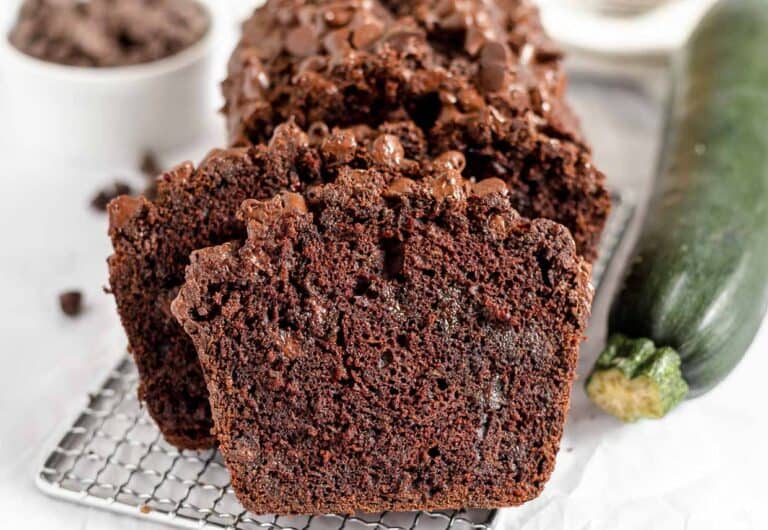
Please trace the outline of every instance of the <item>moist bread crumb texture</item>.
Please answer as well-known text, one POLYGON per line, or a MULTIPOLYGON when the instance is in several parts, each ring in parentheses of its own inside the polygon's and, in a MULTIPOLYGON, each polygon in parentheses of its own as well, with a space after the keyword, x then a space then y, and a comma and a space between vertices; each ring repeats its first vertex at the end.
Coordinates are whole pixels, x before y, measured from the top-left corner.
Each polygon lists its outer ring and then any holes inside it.
POLYGON ((247 228, 247 237, 194 252, 172 310, 196 345, 208 387, 219 442, 240 501, 253 513, 305 513, 513 506, 537 496, 552 471, 562 432, 577 355, 590 304, 589 267, 578 255, 570 232, 551 220, 526 220, 512 209, 505 184, 497 179, 471 184, 450 164, 434 164, 423 181, 390 176, 379 168, 339 170, 335 183, 311 186, 303 196, 286 192, 266 201, 246 200, 238 215, 247 228))
POLYGON ((170 303, 176 295, 192 250, 242 236, 244 227, 234 214, 245 199, 270 197, 282 189, 300 189, 302 179, 313 180, 319 177, 317 153, 310 153, 305 134, 289 123, 277 130, 271 144, 242 149, 213 150, 197 168, 187 162, 165 173, 158 179, 156 200, 151 201, 142 196, 123 196, 111 202, 108 208, 114 253, 108 260, 111 289, 115 296, 118 310, 129 340, 129 347, 139 370, 139 394, 167 440, 179 448, 198 449, 214 446, 207 393, 194 347, 170 312, 170 303))
POLYGON ((596 257, 599 240, 610 206, 602 172, 596 169, 577 121, 564 99, 566 83, 561 52, 543 32, 536 8, 527 0, 268 0, 244 25, 242 38, 230 61, 228 77, 223 84, 230 140, 235 146, 267 141, 275 127, 291 117, 304 129, 363 124, 376 128, 384 122, 397 122, 421 130, 426 141, 413 156, 424 161, 450 150, 462 152, 466 158, 463 176, 470 179, 501 178, 508 184, 512 205, 525 217, 554 219, 571 230, 581 255, 591 261, 596 257))
POLYGON ((114 251, 108 261, 110 286, 139 371, 139 394, 168 442, 180 448, 201 449, 215 445, 207 393, 193 345, 171 314, 169 306, 184 279, 184 269, 193 250, 243 237, 246 229, 235 213, 245 199, 268 199, 283 190, 303 191, 306 186, 334 180, 341 169, 377 167, 380 175, 389 180, 399 177, 419 178, 433 165, 464 164, 460 153, 447 153, 425 167, 409 158, 425 142, 421 131, 397 124, 384 123, 378 131, 361 125, 352 129, 314 130, 308 135, 290 121, 276 128, 269 144, 212 151, 197 168, 187 162, 163 174, 158 180, 156 198, 122 196, 109 204, 110 234, 114 251))

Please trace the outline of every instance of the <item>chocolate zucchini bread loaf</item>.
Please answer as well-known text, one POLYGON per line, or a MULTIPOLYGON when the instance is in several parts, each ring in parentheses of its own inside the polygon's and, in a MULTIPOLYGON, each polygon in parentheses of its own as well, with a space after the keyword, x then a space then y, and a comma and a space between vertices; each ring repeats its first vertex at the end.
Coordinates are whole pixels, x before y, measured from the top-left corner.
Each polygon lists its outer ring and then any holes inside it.
MULTIPOLYGON (((109 204, 110 234, 115 252, 109 259, 110 284, 140 377, 140 395, 168 442, 182 448, 204 448, 214 444, 207 392, 193 345, 171 314, 169 306, 182 282, 190 251, 244 236, 244 225, 234 216, 241 203, 248 198, 268 198, 283 190, 301 191, 305 185, 334 180, 339 167, 379 167, 383 175, 420 177, 420 165, 408 158, 424 141, 421 131, 397 124, 382 124, 379 132, 362 126, 353 130, 315 131, 309 137, 291 121, 277 128, 269 144, 213 151, 197 169, 187 162, 159 178, 157 197, 153 202, 143 197, 122 196, 109 204)), ((460 154, 448 153, 441 162, 463 164, 460 154)))
POLYGON ((596 257, 598 241, 610 206, 602 173, 595 168, 575 118, 563 98, 565 81, 560 52, 543 32, 536 9, 526 0, 361 0, 268 0, 245 25, 242 39, 231 58, 228 77, 223 86, 231 142, 238 146, 267 140, 276 126, 292 116, 301 127, 347 126, 361 123, 375 128, 384 121, 397 121, 422 130, 428 141, 416 158, 426 159, 454 149, 466 156, 465 178, 501 178, 508 184, 512 205, 525 217, 554 219, 571 230, 580 253, 589 261, 596 257))
POLYGON ((242 505, 255 513, 308 513, 511 506, 536 497, 552 471, 564 423, 577 355, 590 304, 589 267, 578 255, 567 228, 548 220, 528 220, 513 211, 504 182, 494 178, 471 185, 449 164, 434 164, 426 180, 394 179, 378 169, 341 169, 335 183, 311 187, 303 196, 287 192, 266 201, 245 201, 240 214, 249 231, 246 239, 195 251, 172 310, 196 344, 210 393, 218 440, 242 505))

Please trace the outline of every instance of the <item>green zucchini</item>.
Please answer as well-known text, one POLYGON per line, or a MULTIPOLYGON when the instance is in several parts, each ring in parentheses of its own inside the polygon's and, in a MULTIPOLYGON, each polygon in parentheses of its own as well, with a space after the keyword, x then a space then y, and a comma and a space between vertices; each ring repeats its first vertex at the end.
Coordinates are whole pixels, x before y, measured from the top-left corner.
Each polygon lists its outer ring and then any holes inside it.
POLYGON ((705 393, 726 377, 742 358, 762 322, 768 303, 768 58, 768 0, 732 0, 718 3, 704 18, 673 66, 673 81, 664 147, 649 211, 623 283, 609 311, 609 343, 586 382, 587 393, 600 407, 626 421, 663 416, 685 396, 692 397, 705 393))

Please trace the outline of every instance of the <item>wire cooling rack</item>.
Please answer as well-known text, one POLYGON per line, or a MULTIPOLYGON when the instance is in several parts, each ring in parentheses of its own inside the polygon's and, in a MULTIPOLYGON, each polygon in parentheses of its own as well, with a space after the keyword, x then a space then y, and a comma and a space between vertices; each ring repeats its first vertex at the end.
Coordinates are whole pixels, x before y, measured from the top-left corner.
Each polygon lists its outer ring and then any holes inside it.
MULTIPOLYGON (((86 406, 46 458, 36 483, 47 494, 83 504, 149 519, 184 528, 220 528, 241 530, 492 530, 496 510, 467 510, 424 512, 305 516, 253 515, 244 510, 236 498, 220 453, 216 451, 180 451, 167 443, 137 398, 137 373, 132 358, 125 356, 97 391, 89 395, 86 406)), ((601 257, 593 266, 593 283, 598 286, 625 233, 634 212, 634 204, 614 196, 614 208, 603 235, 601 257)))
POLYGON ((613 260, 627 232, 635 213, 635 204, 633 199, 626 195, 620 195, 616 192, 611 194, 612 209, 602 234, 598 259, 593 263, 592 272, 592 282, 596 290, 600 287, 604 276, 613 260))

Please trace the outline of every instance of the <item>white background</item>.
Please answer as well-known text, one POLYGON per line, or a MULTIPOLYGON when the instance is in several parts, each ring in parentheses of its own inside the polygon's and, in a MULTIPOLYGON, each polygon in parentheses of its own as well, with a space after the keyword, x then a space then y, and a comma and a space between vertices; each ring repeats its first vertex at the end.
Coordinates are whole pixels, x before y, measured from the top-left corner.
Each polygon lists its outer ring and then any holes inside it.
MULTIPOLYGON (((110 251, 106 233, 106 217, 87 207, 94 190, 116 178, 137 178, 133 167, 96 167, 89 163, 87 147, 76 161, 55 160, 42 153, 27 154, 17 143, 11 146, 12 131, 5 130, 0 116, 0 129, 7 139, 0 149, 0 528, 49 529, 162 528, 150 523, 49 499, 35 489, 33 481, 44 453, 84 402, 84 394, 96 385, 122 354, 125 341, 115 315, 112 298, 101 291, 106 282, 106 257, 110 251), (58 292, 71 287, 85 291, 86 313, 74 321, 63 316, 57 306, 58 292)), ((739 367, 722 385, 702 398, 684 404, 662 421, 624 425, 600 413, 585 399, 580 380, 574 387, 572 407, 555 473, 541 497, 523 507, 504 511, 505 529, 755 529, 768 527, 763 505, 768 498, 768 463, 765 446, 768 430, 766 375, 768 371, 768 332, 765 327, 739 367)), ((573 72, 571 98, 594 145, 598 164, 608 175, 611 185, 635 196, 641 202, 648 190, 661 126, 657 95, 664 82, 663 66, 630 67, 628 61, 600 65, 601 76, 584 71, 585 62, 574 57, 568 63, 573 72), (630 71, 635 80, 624 79, 630 71)), ((609 288, 599 293, 578 373, 584 378, 602 342, 609 288)), ((207 148, 223 142, 220 129, 212 129, 196 144, 175 153, 163 153, 162 161, 169 165, 188 157, 198 161, 207 148)), ((222 42, 223 55, 231 42, 222 42)))

